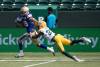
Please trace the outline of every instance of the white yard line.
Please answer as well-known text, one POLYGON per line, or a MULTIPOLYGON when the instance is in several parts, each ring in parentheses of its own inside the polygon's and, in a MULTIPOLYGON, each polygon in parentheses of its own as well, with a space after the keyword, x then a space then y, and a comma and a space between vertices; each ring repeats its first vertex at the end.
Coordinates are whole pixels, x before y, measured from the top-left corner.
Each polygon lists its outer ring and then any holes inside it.
POLYGON ((52 61, 50 60, 11 60, 7 59, 5 60, 0 60, 0 62, 41 62, 52 61))
POLYGON ((45 64, 57 61, 55 60, 50 60, 50 61, 37 63, 35 64, 27 65, 23 67, 32 67, 45 64))

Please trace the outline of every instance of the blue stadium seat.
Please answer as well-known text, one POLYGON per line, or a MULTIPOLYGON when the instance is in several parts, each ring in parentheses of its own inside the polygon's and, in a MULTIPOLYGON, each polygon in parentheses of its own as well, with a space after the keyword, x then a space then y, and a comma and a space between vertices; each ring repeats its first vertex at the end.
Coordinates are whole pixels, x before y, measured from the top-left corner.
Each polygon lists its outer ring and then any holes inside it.
POLYGON ((83 10, 84 8, 84 4, 72 4, 72 10, 83 10))
POLYGON ((73 0, 61 0, 61 3, 64 4, 72 4, 73 2, 73 0))
POLYGON ((6 4, 13 4, 14 2, 14 0, 3 0, 3 3, 6 4))
POLYGON ((97 3, 100 3, 100 0, 98 0, 97 3))

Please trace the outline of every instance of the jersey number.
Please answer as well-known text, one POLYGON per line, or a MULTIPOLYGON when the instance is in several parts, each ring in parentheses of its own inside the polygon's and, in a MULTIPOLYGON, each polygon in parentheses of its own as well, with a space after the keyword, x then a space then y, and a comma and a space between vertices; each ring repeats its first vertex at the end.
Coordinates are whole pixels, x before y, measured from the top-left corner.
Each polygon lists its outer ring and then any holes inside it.
POLYGON ((49 36, 50 35, 53 33, 49 30, 46 30, 46 32, 49 36))

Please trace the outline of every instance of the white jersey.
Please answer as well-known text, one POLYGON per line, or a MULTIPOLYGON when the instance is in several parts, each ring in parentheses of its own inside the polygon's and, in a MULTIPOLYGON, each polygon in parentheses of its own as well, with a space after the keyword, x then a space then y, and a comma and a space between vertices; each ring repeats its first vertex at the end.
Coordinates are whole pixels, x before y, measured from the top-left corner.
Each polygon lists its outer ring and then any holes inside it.
POLYGON ((39 31, 43 33, 44 35, 43 36, 47 39, 51 41, 52 39, 55 35, 55 33, 51 31, 48 27, 46 27, 39 30, 39 31))

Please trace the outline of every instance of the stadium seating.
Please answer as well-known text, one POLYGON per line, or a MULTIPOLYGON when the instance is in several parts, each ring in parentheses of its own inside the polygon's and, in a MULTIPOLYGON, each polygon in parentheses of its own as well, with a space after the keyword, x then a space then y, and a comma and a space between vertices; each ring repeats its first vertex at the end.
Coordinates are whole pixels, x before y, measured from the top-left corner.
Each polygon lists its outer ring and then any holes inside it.
POLYGON ((87 10, 95 10, 96 8, 96 4, 85 4, 84 9, 87 10))
POLYGON ((26 4, 26 5, 31 6, 29 5, 33 6, 32 5, 40 4, 40 6, 43 5, 47 5, 48 7, 48 4, 57 5, 58 7, 58 9, 63 10, 93 10, 98 9, 96 10, 100 9, 100 0, 0 0, 0 10, 8 10, 6 9, 10 10, 15 9, 15 10, 19 10, 20 8, 21 7, 26 4))
POLYGON ((97 3, 100 3, 100 0, 98 0, 97 3))
POLYGON ((28 0, 15 0, 15 4, 25 4, 27 1, 28 0))
POLYGON ((96 10, 100 10, 100 4, 97 4, 96 6, 96 10))
POLYGON ((60 0, 49 0, 49 3, 52 4, 58 4, 56 5, 60 4, 60 0))
POLYGON ((49 1, 50 0, 38 0, 38 3, 44 5, 48 5, 49 1))
POLYGON ((12 5, 12 9, 15 11, 19 11, 20 9, 23 5, 24 4, 14 4, 16 5, 12 5))
POLYGON ((0 4, 0 6, 0 12, 2 9, 0 4))
POLYGON ((100 0, 98 0, 96 5, 96 9, 99 10, 100 10, 100 0))
POLYGON ((12 9, 12 5, 10 4, 5 4, 1 6, 2 10, 5 11, 11 11, 12 9))
POLYGON ((14 0, 3 0, 3 4, 13 4, 14 2, 14 0))
POLYGON ((74 0, 72 6, 72 10, 83 10, 84 8, 85 0, 74 0))
POLYGON ((78 4, 84 4, 85 2, 85 0, 74 0, 73 3, 78 4))
POLYGON ((2 4, 3 0, 0 0, 0 4, 2 4))
POLYGON ((27 0, 27 4, 30 5, 35 5, 39 2, 36 0, 27 0))
POLYGON ((4 0, 0 0, 0 12, 2 9, 2 5, 1 5, 3 1, 4 0))
POLYGON ((61 0, 61 3, 64 4, 72 4, 73 2, 73 0, 61 0))
POLYGON ((65 10, 63 11, 67 10, 71 10, 72 6, 72 4, 64 4, 59 6, 59 10, 65 10))
POLYGON ((84 5, 84 9, 87 10, 95 10, 96 8, 97 0, 86 0, 85 4, 84 5))
POLYGON ((72 10, 83 10, 84 8, 84 4, 72 4, 72 10))
POLYGON ((97 2, 97 0, 86 0, 86 3, 91 4, 96 4, 97 2))
POLYGON ((12 5, 12 9, 16 11, 19 11, 21 7, 25 5, 26 3, 27 5, 27 0, 15 0, 14 4, 12 5))

